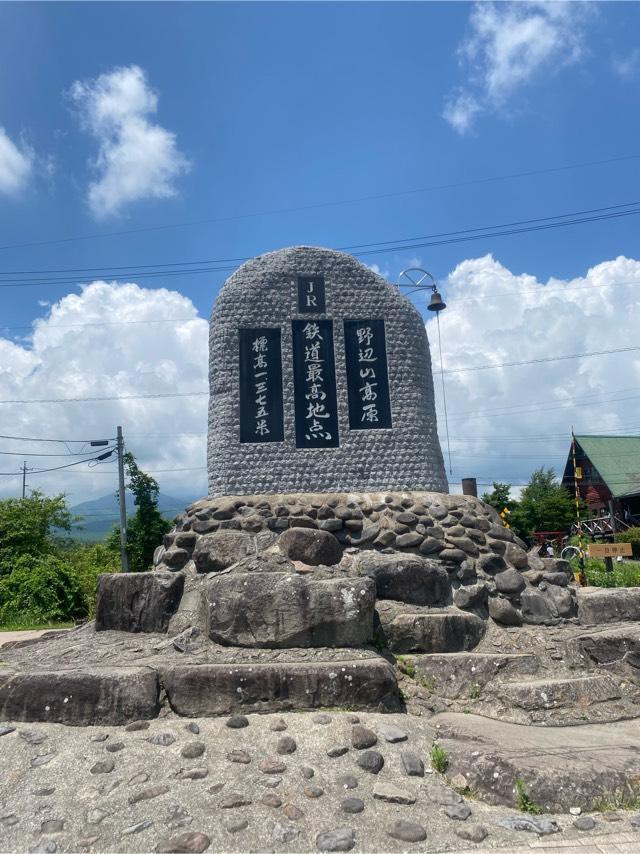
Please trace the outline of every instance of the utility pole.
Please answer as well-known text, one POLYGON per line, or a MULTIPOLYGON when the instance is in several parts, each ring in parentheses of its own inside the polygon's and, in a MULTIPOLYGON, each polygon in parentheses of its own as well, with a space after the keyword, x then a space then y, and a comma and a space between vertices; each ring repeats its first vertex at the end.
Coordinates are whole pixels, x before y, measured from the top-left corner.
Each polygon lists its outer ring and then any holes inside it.
POLYGON ((128 558, 126 550, 126 540, 127 536, 126 521, 125 487, 124 470, 124 444, 122 430, 122 426, 117 426, 117 443, 118 465, 119 489, 120 527, 121 561, 121 572, 128 572, 128 558))
POLYGON ((26 480, 27 464, 25 460, 22 469, 22 499, 24 500, 26 496, 26 480))

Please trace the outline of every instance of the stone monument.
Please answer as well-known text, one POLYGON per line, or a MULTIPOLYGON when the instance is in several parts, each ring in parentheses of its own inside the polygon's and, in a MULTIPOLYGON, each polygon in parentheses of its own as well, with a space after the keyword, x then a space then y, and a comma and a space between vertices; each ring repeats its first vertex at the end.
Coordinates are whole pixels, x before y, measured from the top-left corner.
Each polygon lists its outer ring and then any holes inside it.
POLYGON ((392 285, 351 256, 329 249, 298 247, 272 252, 246 262, 224 285, 216 301, 210 324, 210 393, 208 449, 209 492, 210 496, 298 492, 360 492, 392 490, 425 490, 446 493, 448 488, 437 432, 430 353, 423 320, 412 304, 392 285))
MULTIPOLYGON (((575 621, 579 604, 566 562, 530 557, 493 508, 472 496, 449 495, 436 426, 429 348, 421 315, 394 287, 350 256, 326 249, 298 247, 271 253, 245 263, 224 285, 213 310, 210 335, 209 496, 190 505, 155 552, 153 572, 104 574, 98 580, 96 622, 38 644, 37 656, 28 646, 2 652, 7 665, 0 673, 0 719, 47 720, 74 723, 121 723, 133 717, 151 718, 167 710, 188 716, 342 706, 373 710, 400 710, 408 694, 399 692, 394 655, 415 657, 414 671, 435 684, 464 665, 451 655, 475 655, 495 626, 559 625, 575 621)), ((462 662, 491 685, 496 667, 533 666, 528 659, 490 654, 462 662)))

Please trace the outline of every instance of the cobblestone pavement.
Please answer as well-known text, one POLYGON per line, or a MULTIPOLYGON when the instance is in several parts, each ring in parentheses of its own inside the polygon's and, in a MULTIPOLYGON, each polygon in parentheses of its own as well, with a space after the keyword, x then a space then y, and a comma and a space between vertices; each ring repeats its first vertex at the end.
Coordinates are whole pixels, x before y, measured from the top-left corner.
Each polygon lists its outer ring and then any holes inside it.
POLYGON ((67 727, 55 724, 0 724, 0 852, 123 852, 172 851, 249 852, 356 851, 367 852, 500 850, 514 852, 628 852, 640 850, 640 814, 622 811, 581 815, 528 815, 506 807, 492 807, 457 792, 442 775, 431 770, 429 756, 435 731, 426 719, 414 716, 332 711, 189 720, 169 714, 149 722, 134 722, 124 727, 67 727))

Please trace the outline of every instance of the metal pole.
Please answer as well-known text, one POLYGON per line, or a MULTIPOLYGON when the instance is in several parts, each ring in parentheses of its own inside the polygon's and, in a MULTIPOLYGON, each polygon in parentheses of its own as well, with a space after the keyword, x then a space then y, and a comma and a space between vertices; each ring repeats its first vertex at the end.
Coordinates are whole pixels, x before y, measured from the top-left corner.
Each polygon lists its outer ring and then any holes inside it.
POLYGON ((24 460, 22 471, 23 476, 22 479, 22 499, 24 500, 26 496, 26 478, 27 464, 24 460))
POLYGON ((439 311, 436 312, 438 339, 441 376, 444 414, 449 466, 449 473, 452 474, 451 452, 450 447, 446 398, 444 374, 442 357, 441 338, 439 319, 439 311))
POLYGON ((124 470, 124 445, 121 425, 117 429, 117 443, 118 465, 119 489, 120 529, 121 561, 121 572, 128 572, 129 567, 126 549, 126 540, 127 536, 126 521, 125 487, 124 470))

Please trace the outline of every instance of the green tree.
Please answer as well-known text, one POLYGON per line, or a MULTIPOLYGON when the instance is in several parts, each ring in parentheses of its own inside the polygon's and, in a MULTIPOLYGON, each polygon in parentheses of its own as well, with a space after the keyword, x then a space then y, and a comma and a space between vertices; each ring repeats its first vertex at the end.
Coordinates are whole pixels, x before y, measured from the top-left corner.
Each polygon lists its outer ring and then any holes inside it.
POLYGON ((512 513, 510 521, 516 532, 522 537, 530 536, 534 531, 568 531, 575 518, 575 500, 558 481, 554 469, 543 466, 532 473, 529 483, 523 490, 520 501, 512 513))
MULTIPOLYGON (((125 453, 124 460, 128 477, 127 488, 133 493, 136 512, 127 519, 127 530, 126 549, 129 560, 129 570, 133 572, 145 571, 151 568, 153 554, 157 546, 161 544, 163 535, 170 530, 171 524, 158 509, 159 486, 155 479, 140 469, 131 453, 125 453)), ((112 549, 120 549, 120 535, 118 529, 114 529, 107 540, 112 549)))
POLYGON ((491 506, 500 514, 505 508, 511 511, 517 506, 517 502, 511 498, 510 491, 511 488, 509 484, 494 481, 492 492, 484 493, 481 497, 483 501, 491 506))
POLYGON ((5 499, 0 501, 0 576, 13 572, 16 560, 22 557, 38 557, 54 552, 56 548, 56 540, 55 529, 70 530, 73 519, 67 507, 65 496, 61 494, 50 498, 35 489, 29 496, 23 499, 5 499))

